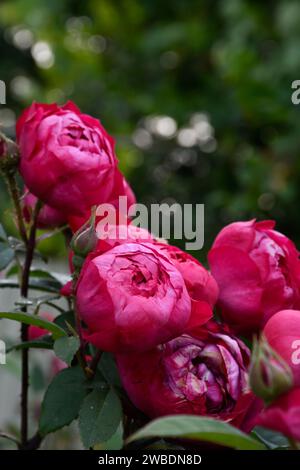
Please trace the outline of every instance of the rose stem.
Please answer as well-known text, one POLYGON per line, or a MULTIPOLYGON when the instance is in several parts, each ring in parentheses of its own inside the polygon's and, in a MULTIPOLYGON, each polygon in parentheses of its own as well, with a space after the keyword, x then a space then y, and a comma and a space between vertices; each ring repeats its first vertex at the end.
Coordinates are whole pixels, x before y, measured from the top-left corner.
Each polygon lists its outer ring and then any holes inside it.
POLYGON ((23 217, 22 210, 20 203, 20 194, 18 186, 16 180, 15 176, 12 174, 6 174, 6 178, 8 185, 10 195, 14 204, 14 206, 16 213, 17 221, 19 232, 23 241, 24 241, 25 245, 27 245, 28 241, 26 230, 23 217))
MULTIPOLYGON (((28 349, 26 348, 22 350, 22 373, 21 396, 21 446, 26 446, 28 439, 28 394, 29 378, 28 349)), ((26 299, 28 295, 29 286, 30 270, 33 258, 36 239, 37 219, 41 206, 40 200, 38 201, 34 209, 32 219, 32 223, 29 236, 21 283, 21 296, 26 299)), ((28 341, 28 325, 23 323, 21 324, 21 341, 24 342, 28 341)), ((21 311, 26 312, 28 307, 24 306, 21 311)))

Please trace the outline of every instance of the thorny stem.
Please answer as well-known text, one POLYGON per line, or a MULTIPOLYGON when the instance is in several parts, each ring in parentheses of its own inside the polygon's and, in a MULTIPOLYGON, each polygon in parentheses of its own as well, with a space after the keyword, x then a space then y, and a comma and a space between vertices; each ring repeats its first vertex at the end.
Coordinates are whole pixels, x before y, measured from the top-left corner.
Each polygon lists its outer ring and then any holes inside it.
POLYGON ((20 202, 20 194, 16 179, 14 174, 6 174, 6 178, 10 195, 14 204, 19 232, 23 241, 24 241, 25 245, 29 244, 28 243, 28 239, 26 230, 23 217, 22 210, 20 202))
MULTIPOLYGON (((29 364, 28 359, 29 353, 27 348, 22 351, 22 369, 21 392, 21 448, 25 448, 28 441, 28 397, 29 375, 29 364)), ((31 228, 27 245, 27 250, 22 274, 21 287, 21 296, 26 299, 28 295, 29 286, 30 270, 34 254, 36 238, 37 220, 39 212, 41 208, 41 203, 38 201, 33 212, 31 228)), ((21 341, 24 342, 28 341, 28 325, 22 323, 21 328, 21 341)), ((25 313, 27 309, 25 305, 22 309, 25 313)))
POLYGON ((77 331, 80 343, 80 347, 78 352, 76 356, 77 356, 78 361, 84 372, 89 379, 89 375, 87 369, 87 365, 85 357, 85 350, 84 352, 85 347, 83 338, 82 333, 81 323, 80 319, 76 305, 75 295, 77 279, 77 275, 76 277, 74 273, 72 284, 72 288, 73 306, 75 319, 76 331, 77 331))

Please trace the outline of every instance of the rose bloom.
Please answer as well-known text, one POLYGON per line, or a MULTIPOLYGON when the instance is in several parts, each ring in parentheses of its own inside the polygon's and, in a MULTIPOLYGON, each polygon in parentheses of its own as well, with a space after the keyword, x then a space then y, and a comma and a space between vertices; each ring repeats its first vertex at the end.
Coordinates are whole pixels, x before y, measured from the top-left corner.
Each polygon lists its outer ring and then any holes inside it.
POLYGON ((133 243, 127 243, 116 247, 105 253, 99 255, 95 253, 89 256, 85 262, 77 285, 76 296, 77 310, 87 328, 86 339, 100 349, 113 352, 126 351, 143 351, 176 337, 188 328, 191 323, 203 324, 212 314, 211 309, 206 305, 201 309, 192 309, 190 297, 186 289, 184 281, 180 273, 164 254, 157 250, 153 244, 133 243))
POLYGON ((140 354, 127 353, 116 356, 121 379, 124 387, 133 404, 150 418, 176 414, 193 414, 202 416, 206 415, 228 421, 238 426, 246 425, 246 419, 249 423, 249 413, 255 402, 255 398, 249 391, 247 385, 247 373, 250 355, 248 348, 237 338, 230 334, 227 328, 212 320, 191 335, 183 335, 164 344, 158 346, 154 349, 140 354))
POLYGON ((30 192, 47 204, 60 210, 63 206, 65 214, 83 215, 93 206, 107 201, 111 195, 115 182, 117 161, 114 150, 114 141, 107 133, 99 121, 81 112, 71 101, 63 106, 34 103, 24 111, 17 123, 17 139, 20 149, 20 172, 30 192))
MULTIPOLYGON (((136 198, 134 192, 125 178, 118 169, 115 172, 115 179, 113 188, 111 193, 107 201, 105 201, 105 205, 107 204, 111 204, 115 210, 115 220, 110 221, 110 225, 119 224, 124 224, 123 219, 126 220, 128 215, 129 208, 136 203, 136 198), (119 197, 126 197, 127 210, 123 212, 119 205, 119 197)), ((86 213, 80 216, 76 216, 72 215, 68 216, 68 222, 71 229, 73 233, 79 230, 91 216, 91 212, 89 209, 86 213)), ((96 216, 96 225, 106 217, 96 216)))
POLYGON ((300 268, 299 253, 293 243, 285 236, 274 230, 275 223, 271 221, 258 222, 253 220, 245 222, 239 222, 231 224, 222 229, 216 238, 208 256, 211 271, 219 286, 220 292, 218 306, 223 319, 238 333, 248 335, 261 329, 272 315, 282 309, 297 308, 300 304, 299 288, 300 282, 300 268))
MULTIPOLYGON (((65 214, 57 209, 53 208, 48 205, 43 205, 38 215, 37 222, 37 227, 41 229, 52 229, 63 225, 67 223, 65 214)), ((24 195, 22 199, 23 213, 25 219, 28 224, 31 219, 35 206, 37 202, 37 198, 27 190, 25 190, 24 195)))
POLYGON ((96 230, 99 241, 97 249, 103 253, 115 247, 126 243, 139 242, 146 243, 144 242, 157 243, 155 237, 149 232, 145 229, 138 227, 134 225, 128 221, 128 225, 123 224, 117 225, 103 225, 100 223, 96 226, 96 230))
POLYGON ((263 411, 257 418, 255 424, 262 426, 275 431, 280 432, 286 436, 300 442, 300 388, 295 388, 281 396, 263 411))
POLYGON ((141 228, 130 223, 127 225, 112 225, 108 226, 99 224, 97 228, 97 234, 99 239, 98 250, 104 252, 114 247, 125 243, 137 241, 152 243, 174 264, 181 274, 185 282, 188 291, 192 300, 196 305, 201 306, 200 302, 207 302, 212 309, 217 301, 219 291, 217 283, 213 277, 204 267, 200 262, 190 255, 178 248, 167 243, 162 243, 160 239, 155 238, 152 234, 145 229, 141 228))
POLYGON ((217 283, 211 274, 204 267, 201 263, 192 256, 176 247, 168 244, 161 244, 159 247, 169 258, 180 272, 184 278, 187 289, 192 299, 196 301, 205 301, 213 308, 217 301, 219 291, 217 283))
POLYGON ((300 311, 294 310, 285 310, 277 313, 271 317, 265 326, 263 332, 266 339, 273 350, 281 356, 293 372, 294 382, 297 387, 300 387, 300 311))

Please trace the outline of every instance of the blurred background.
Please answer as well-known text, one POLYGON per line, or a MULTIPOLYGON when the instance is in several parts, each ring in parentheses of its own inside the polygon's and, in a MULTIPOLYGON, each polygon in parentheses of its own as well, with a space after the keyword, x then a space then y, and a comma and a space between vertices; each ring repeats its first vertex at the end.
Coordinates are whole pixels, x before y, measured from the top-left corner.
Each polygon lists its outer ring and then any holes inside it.
MULTIPOLYGON (((279 228, 300 243, 300 224, 298 217, 300 170, 299 150, 300 144, 300 108, 291 103, 291 83, 300 77, 300 3, 296 0, 261 1, 229 0, 225 1, 195 0, 100 0, 65 0, 2 0, 0 6, 0 79, 7 83, 7 106, 0 105, 0 122, 5 132, 14 134, 15 121, 22 109, 34 100, 63 103, 71 99, 85 112, 98 117, 117 142, 117 152, 121 167, 136 192, 139 201, 146 203, 156 202, 205 203, 205 245, 200 257, 204 257, 213 238, 222 226, 236 219, 259 218, 276 218, 279 228)), ((1 212, 5 218, 6 196, 1 181, 1 212)))
MULTIPOLYGON (((120 166, 133 187, 139 202, 205 203, 205 247, 197 256, 203 261, 213 239, 222 226, 236 220, 253 218, 276 218, 278 229, 284 232, 300 246, 300 228, 298 204, 300 197, 300 108, 291 103, 292 82, 300 78, 300 3, 296 0, 226 0, 117 0, 50 0, 0 0, 0 77, 7 85, 7 104, 0 106, 0 125, 7 134, 14 137, 16 119, 24 108, 34 101, 63 103, 72 99, 83 111, 99 118, 110 134, 116 138, 120 166)), ((1 421, 14 424, 17 411, 19 359, 12 357, 9 369, 12 374, 4 380, 1 370, 1 395, 7 398, 0 403, 1 421)), ((45 242, 44 250, 58 258, 55 263, 55 270, 64 270, 64 245, 62 237, 56 236, 45 242)), ((14 230, 4 183, 0 179, 0 207, 1 221, 10 232, 14 230)), ((37 394, 42 387, 40 367, 32 379, 37 394)), ((1 309, 8 308, 12 301, 11 294, 1 295, 1 309)), ((68 436, 68 448, 78 444, 68 436)), ((64 435, 60 435, 59 448, 64 446, 64 435)))

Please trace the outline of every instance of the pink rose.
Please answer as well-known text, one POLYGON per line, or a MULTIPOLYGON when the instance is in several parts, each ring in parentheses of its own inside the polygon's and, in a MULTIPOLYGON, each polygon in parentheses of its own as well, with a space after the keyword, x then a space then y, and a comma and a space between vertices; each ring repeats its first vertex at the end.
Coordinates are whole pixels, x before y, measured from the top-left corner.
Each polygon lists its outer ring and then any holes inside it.
POLYGON ((211 308, 191 310, 191 301, 180 273, 168 259, 153 244, 127 243, 116 247, 105 253, 99 255, 95 253, 87 258, 81 272, 77 287, 76 298, 78 311, 84 323, 87 327, 86 339, 100 349, 114 352, 125 351, 142 351, 152 348, 158 344, 169 340, 181 334, 192 323, 203 324, 212 315, 211 308), (193 318, 193 312, 198 319, 193 318))
POLYGON ((300 388, 295 388, 281 396, 261 413, 256 420, 256 425, 259 425, 281 433, 290 438, 300 441, 300 388))
POLYGON ((17 122, 17 138, 21 153, 20 170, 26 185, 33 194, 47 204, 60 210, 64 209, 65 214, 84 215, 93 206, 107 201, 111 195, 115 182, 117 161, 114 150, 114 141, 107 133, 98 120, 81 113, 74 103, 70 102, 63 106, 41 104, 35 103, 25 110, 17 122))
POLYGON ((201 263, 192 256, 176 247, 168 244, 162 244, 158 247, 166 254, 183 276, 187 289, 192 299, 198 301, 205 301, 213 308, 217 301, 219 291, 217 283, 213 277, 204 267, 201 263))
POLYGON ((299 253, 293 243, 285 236, 274 230, 275 223, 271 221, 256 222, 252 220, 247 222, 239 222, 228 225, 218 235, 208 256, 211 271, 219 286, 220 292, 218 304, 222 318, 240 334, 250 334, 261 329, 272 315, 282 309, 297 308, 300 304, 299 288, 300 282, 300 268, 299 253))
MULTIPOLYGON (((53 208, 48 205, 43 205, 43 206, 38 215, 37 223, 37 227, 41 229, 52 229, 58 227, 67 223, 65 214, 57 209, 53 208)), ((25 191, 22 201, 23 205, 23 213, 25 220, 29 223, 31 219, 32 213, 37 202, 37 198, 32 194, 28 191, 25 191)))
MULTIPOLYGON (((123 224, 124 222, 119 220, 123 217, 125 220, 127 217, 129 208, 136 203, 135 195, 132 189, 129 184, 119 170, 116 170, 115 175, 115 179, 113 188, 111 193, 107 201, 103 201, 107 204, 111 204, 116 210, 116 220, 112 222, 123 224), (121 208, 119 206, 119 198, 126 196, 127 211, 126 213, 122 212, 121 208)), ((79 230, 87 221, 91 217, 91 212, 89 209, 86 213, 80 216, 76 215, 68 215, 68 221, 69 225, 73 233, 79 230)), ((98 217, 97 218, 96 226, 101 219, 102 218, 98 217)))
POLYGON ((122 244, 134 242, 144 242, 156 243, 155 237, 149 232, 145 229, 136 226, 130 223, 127 225, 122 224, 120 225, 101 225, 101 222, 96 228, 97 234, 99 241, 97 249, 103 253, 113 248, 122 244))
POLYGON ((139 354, 130 353, 117 355, 117 362, 123 385, 129 397, 135 406, 151 418, 167 415, 178 414, 185 414, 206 415, 225 420, 242 427, 245 420, 249 421, 249 411, 256 400, 247 388, 247 372, 250 355, 248 348, 238 339, 230 334, 227 329, 214 321, 210 321, 192 335, 183 335, 157 347, 150 351, 139 354))
POLYGON ((297 387, 300 387, 300 311, 292 310, 285 310, 277 313, 270 318, 264 328, 263 332, 265 337, 271 348, 283 358, 293 372, 294 382, 297 387))

